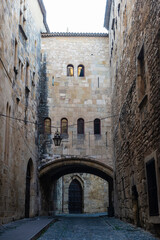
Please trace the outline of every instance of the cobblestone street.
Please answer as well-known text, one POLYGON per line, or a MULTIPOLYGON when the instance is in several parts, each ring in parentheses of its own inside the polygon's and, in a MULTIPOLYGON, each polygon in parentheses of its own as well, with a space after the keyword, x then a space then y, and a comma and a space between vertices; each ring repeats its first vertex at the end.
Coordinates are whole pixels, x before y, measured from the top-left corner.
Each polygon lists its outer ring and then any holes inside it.
POLYGON ((95 216, 77 216, 67 215, 65 216, 57 217, 57 222, 52 225, 38 240, 153 240, 157 239, 149 233, 139 228, 135 228, 135 227, 131 225, 114 218, 110 218, 103 216, 99 217, 95 216))

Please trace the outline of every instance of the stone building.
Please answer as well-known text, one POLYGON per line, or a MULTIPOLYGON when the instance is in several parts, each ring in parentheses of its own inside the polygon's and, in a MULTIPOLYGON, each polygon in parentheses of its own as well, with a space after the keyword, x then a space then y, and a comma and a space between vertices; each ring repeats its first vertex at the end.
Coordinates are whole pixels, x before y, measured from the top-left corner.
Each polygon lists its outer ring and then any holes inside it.
POLYGON ((159 17, 160 13, 160 5, 159 1, 147 0, 145 2, 136 0, 132 1, 124 0, 108 0, 106 5, 105 26, 109 31, 110 76, 112 84, 112 114, 116 115, 112 122, 114 149, 114 163, 115 177, 114 182, 115 192, 115 215, 122 219, 133 223, 147 229, 160 233, 160 138, 160 21, 159 17))
POLYGON ((38 121, 36 111, 37 107, 36 100, 37 86, 39 79, 40 60, 41 34, 42 31, 48 31, 48 27, 46 21, 46 14, 44 6, 41 0, 36 1, 28 0, 20 0, 8 1, 2 0, 0 4, 0 102, 1 100, 0 109, 0 163, 1 167, 0 172, 0 223, 5 223, 13 220, 38 214, 37 193, 37 155, 38 155, 36 139, 36 125, 30 123, 38 121))
POLYGON ((72 205, 72 197, 77 190, 80 198, 78 212, 91 212, 104 211, 108 208, 109 216, 114 214, 113 201, 115 209, 115 215, 123 220, 128 221, 151 231, 159 233, 160 225, 160 101, 160 19, 160 1, 146 0, 145 4, 137 0, 107 0, 105 20, 105 26, 110 34, 78 33, 50 33, 46 21, 46 12, 42 0, 19 0, 9 1, 1 0, 0 7, 0 127, 0 224, 26 217, 30 217, 41 214, 51 214, 55 212, 72 212, 77 211, 72 205), (62 141, 60 146, 55 146, 53 142, 54 135, 57 130, 61 133, 62 141), (114 181, 114 197, 113 194, 113 179, 114 181))
MULTIPOLYGON (((84 159, 82 160, 91 159, 112 168, 112 154, 111 131, 111 113, 110 92, 111 88, 109 76, 108 34, 48 33, 42 33, 42 72, 39 91, 41 97, 38 108, 39 126, 39 138, 40 168, 53 163, 57 160, 65 159, 65 165, 69 164, 67 159, 84 159), (55 147, 52 140, 56 131, 58 129, 63 139, 60 147, 55 147)), ((83 204, 80 204, 81 208, 80 212, 88 212, 107 211, 108 203, 108 193, 105 197, 108 188, 104 189, 107 184, 105 180, 99 180, 99 178, 88 174, 88 170, 84 170, 85 174, 80 176, 81 184, 84 194, 83 204), (93 200, 91 199, 93 194, 85 193, 87 185, 91 188, 103 189, 98 197, 93 200), (95 200, 92 207, 87 205, 95 200), (99 204, 100 197, 103 201, 99 204)), ((41 208, 43 213, 47 211, 58 211, 69 212, 69 196, 68 195, 70 179, 75 175, 65 176, 61 178, 56 188, 59 193, 57 197, 59 204, 55 202, 55 198, 50 194, 50 198, 48 193, 52 193, 55 184, 52 178, 47 172, 46 177, 42 182, 47 182, 47 186, 42 187, 42 204, 41 208), (50 199, 45 199, 46 195, 50 199), (63 184, 64 194, 62 191, 63 184), (59 203, 64 199, 63 203, 59 203), (48 191, 46 189, 48 186, 48 191)), ((63 174, 75 172, 76 175, 76 168, 72 168, 71 172, 66 172, 63 174)))
MULTIPOLYGON (((75 36, 56 37, 49 35, 49 31, 46 21, 46 12, 42 0, 18 0, 14 1, 2 1, 0 5, 0 27, 1 31, 0 36, 0 110, 0 161, 1 165, 0 176, 0 223, 4 223, 25 217, 30 217, 40 214, 49 214, 56 209, 54 204, 56 180, 63 175, 63 179, 67 186, 71 179, 83 187, 83 198, 88 200, 83 202, 83 212, 91 212, 88 204, 97 189, 100 193, 93 199, 94 211, 106 211, 108 206, 111 212, 113 205, 112 197, 113 183, 111 136, 111 122, 110 87, 108 57, 108 36, 104 34, 94 34, 75 36), (57 128, 61 131, 63 139, 61 147, 54 147, 52 139, 57 128), (64 57, 62 51, 68 49, 64 57), (104 200, 98 204, 100 198, 104 200), (70 173, 75 175, 64 176, 70 173)), ((68 209, 67 197, 65 197, 63 207, 67 213, 68 209)), ((67 196, 68 186, 63 193, 62 188, 57 189, 62 195, 67 196)), ((60 205, 60 201, 56 201, 56 206, 60 205)))

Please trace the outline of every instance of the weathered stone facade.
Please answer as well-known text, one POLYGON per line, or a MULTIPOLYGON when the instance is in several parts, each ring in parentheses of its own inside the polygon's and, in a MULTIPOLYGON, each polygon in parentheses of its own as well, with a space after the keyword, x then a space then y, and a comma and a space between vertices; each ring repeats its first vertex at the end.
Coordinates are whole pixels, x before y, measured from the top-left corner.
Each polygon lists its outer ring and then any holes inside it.
POLYGON ((37 118, 36 109, 37 109, 36 98, 36 92, 39 79, 40 59, 41 37, 40 33, 48 28, 45 19, 45 10, 42 1, 22 0, 8 1, 2 0, 0 4, 0 98, 1 102, 0 107, 0 163, 1 167, 0 172, 0 223, 4 223, 27 216, 34 216, 38 214, 37 193, 37 157, 38 153, 35 139, 37 134, 36 125, 29 122, 36 122, 37 118), (26 184, 29 191, 26 191, 26 184))
POLYGON ((105 25, 109 32, 109 39, 107 34, 47 33, 40 34, 49 30, 46 21, 46 13, 42 0, 24 0, 6 1, 2 0, 0 4, 0 126, 0 153, 0 223, 5 223, 13 220, 38 214, 47 214, 57 211, 68 212, 68 189, 72 180, 77 179, 83 187, 84 199, 83 212, 106 211, 107 205, 113 214, 112 192, 113 188, 113 166, 115 171, 114 180, 114 197, 115 215, 122 219, 143 227, 159 234, 160 224, 160 106, 160 9, 159 1, 147 0, 143 3, 137 0, 107 0, 105 25), (55 147, 52 140, 57 129, 61 132, 63 139, 60 147, 55 147), (56 197, 56 184, 58 187, 58 194, 56 197), (98 176, 104 179, 98 180, 98 176))
POLYGON ((112 114, 115 115, 112 126, 113 130, 114 152, 115 186, 115 212, 117 216, 127 221, 129 221, 160 234, 160 144, 160 51, 160 2, 148 0, 144 2, 135 0, 133 1, 108 0, 106 10, 105 25, 109 31, 110 50, 110 75, 112 83, 112 114))
MULTIPOLYGON (((40 95, 40 100, 38 109, 39 119, 39 142, 40 164, 44 167, 58 159, 66 158, 66 166, 67 164, 67 158, 72 159, 76 158, 79 159, 93 159, 112 168, 112 154, 111 131, 111 113, 110 94, 111 88, 109 76, 108 45, 108 36, 105 34, 93 34, 52 33, 48 34, 42 34, 42 64, 41 79, 39 91, 40 95), (61 145, 58 147, 54 147, 53 139, 56 128, 60 131, 63 138, 61 145), (78 133, 78 119, 84 119, 83 133, 78 133), (95 133, 95 129, 94 122, 97 118, 100 122, 100 129, 99 134, 95 133), (78 76, 78 66, 84 66, 84 76, 78 76), (64 118, 67 122, 67 132, 63 133, 62 121, 64 118), (68 76, 68 66, 73 66, 73 76, 68 76), (46 119, 49 120, 50 130, 46 133, 45 124, 46 119)), ((100 207, 99 200, 95 198, 95 203, 94 208, 85 205, 82 212, 90 212, 103 211, 107 211, 107 207, 100 207)), ((88 183, 92 181, 92 186, 94 186, 96 191, 98 184, 98 177, 87 174, 84 178, 85 192, 88 183)), ((57 205, 59 209, 63 205, 64 213, 68 211, 67 203, 57 205)), ((101 204, 107 205, 105 197, 108 199, 108 194, 102 198, 101 204)), ((92 198, 85 194, 84 202, 89 202, 92 198)), ((68 182, 71 177, 63 176, 64 182, 68 182)), ((108 182, 101 180, 103 190, 108 182)), ((51 202, 52 194, 49 200, 46 201, 45 206, 49 206, 48 201, 51 202)), ((49 179, 48 185, 54 185, 49 179)), ((64 187, 64 191, 67 191, 68 187, 64 187)), ((44 204, 42 204, 42 213, 44 208, 44 204)), ((102 190, 101 196, 105 194, 102 190)), ((60 198, 56 198, 61 202, 60 198)), ((56 209, 50 209, 51 211, 56 209)), ((64 201, 67 202, 66 198, 64 201)))
POLYGON ((89 156, 99 160, 102 162, 107 164, 112 167, 111 134, 111 126, 110 83, 109 75, 108 52, 108 40, 107 36, 84 36, 68 36, 57 36, 53 34, 42 34, 42 55, 44 59, 43 67, 46 66, 46 78, 42 81, 43 86, 40 90, 40 93, 43 97, 39 106, 39 113, 40 135, 47 136, 44 132, 44 122, 47 117, 51 119, 51 139, 58 128, 61 132, 61 119, 66 118, 68 121, 68 131, 60 147, 56 148, 53 143, 46 146, 47 149, 42 149, 42 151, 47 151, 48 155, 53 156, 67 156, 67 155, 84 157, 89 156), (84 134, 77 134, 77 120, 81 118, 84 119, 84 134), (101 120, 100 133, 98 134, 94 134, 94 120, 97 118, 101 120), (84 65, 85 69, 85 73, 84 77, 77 77, 77 69, 80 64, 84 65), (74 66, 74 76, 71 77, 67 76, 67 67, 70 63, 74 66))

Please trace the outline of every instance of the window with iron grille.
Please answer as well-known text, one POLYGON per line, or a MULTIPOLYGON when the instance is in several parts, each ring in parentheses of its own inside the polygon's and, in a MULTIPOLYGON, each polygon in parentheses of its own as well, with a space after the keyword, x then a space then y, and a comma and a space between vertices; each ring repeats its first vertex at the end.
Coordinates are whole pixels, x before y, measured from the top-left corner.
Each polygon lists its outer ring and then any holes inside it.
POLYGON ((149 215, 152 216, 157 216, 159 215, 158 204, 157 186, 156 176, 155 163, 155 162, 154 158, 152 159, 146 163, 147 180, 148 192, 149 208, 149 215))
POLYGON ((101 134, 101 130, 100 132, 101 128, 100 130, 101 126, 100 128, 101 123, 100 125, 100 118, 99 120, 98 118, 94 120, 94 134, 101 134))
POLYGON ((84 121, 81 117, 79 120, 78 118, 77 125, 77 133, 80 134, 84 134, 84 121))

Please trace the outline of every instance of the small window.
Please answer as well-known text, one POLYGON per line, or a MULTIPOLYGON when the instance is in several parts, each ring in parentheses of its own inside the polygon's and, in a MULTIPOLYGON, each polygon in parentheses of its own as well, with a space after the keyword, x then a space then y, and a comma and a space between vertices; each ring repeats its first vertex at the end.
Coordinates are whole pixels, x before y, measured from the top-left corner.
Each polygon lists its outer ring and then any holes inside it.
POLYGON ((51 119, 50 118, 46 118, 44 121, 44 133, 47 134, 51 134, 51 119))
POLYGON ((138 83, 137 81, 138 87, 138 95, 140 102, 144 96, 146 92, 146 86, 145 71, 145 67, 144 52, 144 48, 143 46, 139 54, 138 59, 138 73, 137 77, 138 83))
POLYGON ((78 77, 84 77, 84 66, 83 65, 79 65, 78 68, 78 77))
POLYGON ((18 54, 18 43, 16 39, 15 38, 15 43, 14 56, 14 65, 17 70, 17 66, 18 54))
POLYGON ((84 119, 80 118, 79 120, 78 118, 77 125, 77 133, 80 134, 84 134, 84 119))
POLYGON ((149 207, 149 212, 150 216, 158 216, 159 214, 158 203, 157 186, 156 175, 155 164, 155 160, 154 158, 152 159, 146 163, 147 180, 148 190, 149 207))
POLYGON ((68 120, 66 118, 62 118, 64 119, 61 119, 61 134, 67 135, 68 133, 68 120))
POLYGON ((101 123, 100 125, 100 119, 95 119, 94 122, 94 134, 101 134, 100 127, 101 123))
POLYGON ((74 69, 73 64, 72 66, 71 64, 67 66, 67 76, 74 76, 74 69))

